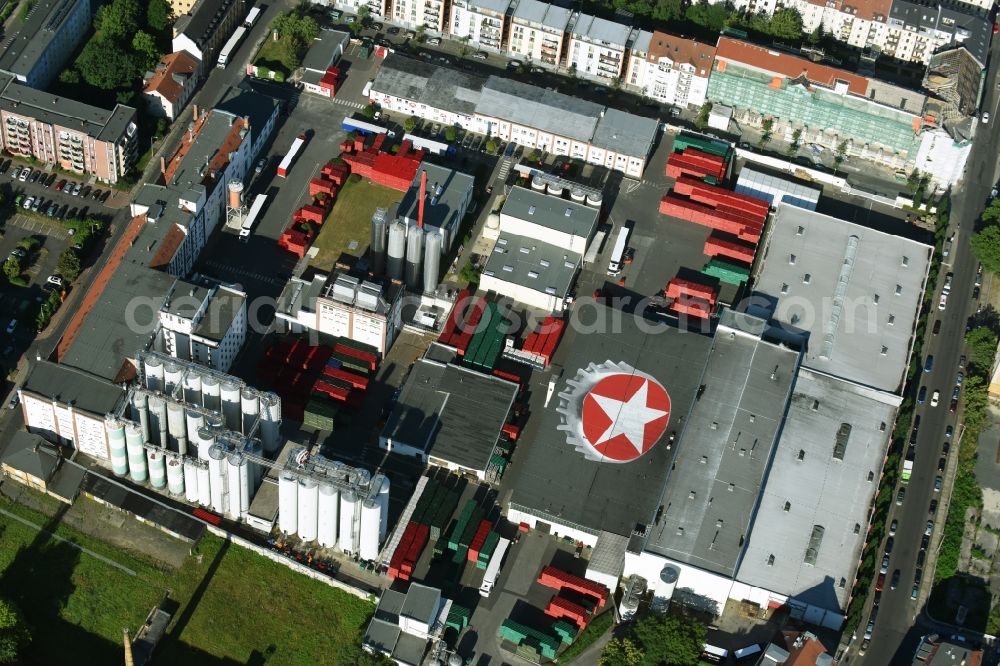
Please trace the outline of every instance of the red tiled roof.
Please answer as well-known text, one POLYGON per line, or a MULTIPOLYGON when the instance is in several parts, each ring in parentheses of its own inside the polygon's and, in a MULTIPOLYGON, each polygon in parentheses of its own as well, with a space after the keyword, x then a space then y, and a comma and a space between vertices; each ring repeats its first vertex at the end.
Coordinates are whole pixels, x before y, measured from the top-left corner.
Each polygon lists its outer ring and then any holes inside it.
POLYGON ((158 92, 163 98, 172 103, 177 103, 183 91, 183 86, 175 80, 173 75, 189 76, 195 76, 200 62, 185 51, 180 51, 163 56, 152 78, 147 80, 143 91, 144 94, 158 92))
POLYGON ((158 270, 166 270, 180 245, 184 240, 187 234, 175 225, 168 230, 166 235, 153 258, 151 259, 149 267, 158 270))
POLYGON ((796 78, 803 75, 811 82, 832 88, 838 80, 847 83, 851 93, 863 96, 867 94, 869 83, 867 78, 837 68, 812 62, 807 59, 758 46, 727 37, 720 37, 717 47, 716 56, 717 61, 733 61, 788 78, 796 78))
POLYGON ((816 666, 818 656, 828 653, 826 649, 816 637, 807 638, 802 632, 788 631, 782 631, 786 647, 789 652, 789 658, 784 662, 784 666, 816 666), (804 637, 800 645, 796 645, 796 641, 800 636, 804 637))
POLYGON ((667 58, 677 64, 689 64, 695 67, 699 76, 709 76, 717 47, 693 40, 672 35, 659 31, 655 31, 651 39, 647 57, 648 62, 657 62, 662 58, 667 58))

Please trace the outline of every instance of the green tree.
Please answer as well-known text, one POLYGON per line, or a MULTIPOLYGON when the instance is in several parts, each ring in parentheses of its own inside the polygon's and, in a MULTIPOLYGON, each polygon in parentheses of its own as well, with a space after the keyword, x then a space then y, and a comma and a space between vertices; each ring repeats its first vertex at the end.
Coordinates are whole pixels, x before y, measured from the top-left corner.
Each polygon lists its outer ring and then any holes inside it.
POLYGON ((57 266, 58 273, 67 281, 71 283, 77 279, 81 271, 81 266, 80 261, 75 251, 69 248, 61 253, 58 259, 57 266))
POLYGON ((95 28, 105 39, 122 39, 134 34, 139 29, 142 12, 138 0, 114 0, 109 4, 101 6, 95 18, 95 28))
POLYGON ((448 126, 445 130, 445 135, 446 141, 451 142, 455 142, 457 135, 457 129, 453 126, 448 126))
POLYGON ((824 29, 822 23, 812 31, 808 37, 808 43, 814 46, 818 46, 824 39, 824 29))
POLYGON ((31 639, 31 635, 19 610, 8 600, 0 597, 0 663, 11 663, 18 662, 22 651, 27 646, 31 639))
POLYGON ((695 121, 696 128, 704 129, 707 125, 713 105, 710 101, 703 104, 695 121))
POLYGON ((710 4, 705 0, 701 0, 691 4, 686 11, 686 18, 691 22, 702 27, 711 32, 719 32, 725 27, 727 20, 731 17, 732 13, 726 3, 720 3, 710 4))
POLYGON ((651 13, 653 18, 660 21, 674 21, 680 18, 684 15, 684 9, 681 0, 656 0, 651 13))
POLYGON ((497 147, 497 143, 495 139, 491 138, 486 141, 485 148, 487 152, 492 154, 496 151, 497 147))
POLYGON ((988 328, 981 326, 973 329, 965 335, 965 342, 967 351, 969 375, 978 374, 982 376, 988 376, 991 371, 998 341, 997 336, 988 328))
POLYGON ((775 12, 770 19, 768 32, 773 36, 780 39, 797 40, 801 39, 802 35, 802 18, 798 10, 791 8, 784 8, 775 12))
POLYGON ((132 55, 119 46, 116 42, 104 39, 91 39, 84 48, 77 60, 77 65, 84 80, 89 84, 103 90, 112 90, 130 85, 135 78, 137 70, 132 55))
MULTIPOLYGON (((989 222, 1000 222, 1000 198, 993 199, 984 211, 982 215, 982 220, 989 222)), ((917 186, 914 187, 914 191, 920 189, 920 182, 919 180, 917 186)))
POLYGON ((8 280, 12 282, 18 278, 19 278, 21 271, 21 265, 19 260, 15 257, 10 257, 4 262, 3 267, 4 273, 8 280))
POLYGON ((170 22, 172 14, 172 10, 171 6, 167 0, 148 0, 146 19, 149 27, 158 32, 164 31, 168 26, 170 22))
POLYGON ((599 661, 599 666, 639 666, 643 663, 644 653, 633 641, 627 638, 613 639, 606 644, 599 661))
POLYGON ((132 47, 137 57, 139 58, 144 69, 152 69, 160 59, 160 55, 156 46, 155 40, 152 35, 140 30, 135 33, 132 39, 132 47))
POLYGON ((374 117, 375 109, 373 104, 369 104, 362 109, 362 113, 366 118, 371 119, 374 117))
POLYGON ((974 255, 983 265, 984 269, 994 273, 1000 273, 1000 224, 991 224, 972 234, 971 247, 974 255))
POLYGON ((459 276, 460 280, 471 285, 478 285, 480 280, 480 271, 472 262, 467 260, 460 271, 459 276))
POLYGON ((412 133, 416 126, 418 122, 416 116, 408 116, 404 121, 404 130, 408 133, 412 133))
POLYGON ((671 666, 697 666, 704 645, 707 629, 703 624, 685 615, 669 615, 661 617, 649 615, 637 621, 632 631, 633 637, 644 656, 642 663, 652 666, 667 664, 671 666))
POLYGON ((81 78, 79 71, 75 67, 71 66, 61 72, 58 77, 60 82, 68 84, 80 84, 81 78))

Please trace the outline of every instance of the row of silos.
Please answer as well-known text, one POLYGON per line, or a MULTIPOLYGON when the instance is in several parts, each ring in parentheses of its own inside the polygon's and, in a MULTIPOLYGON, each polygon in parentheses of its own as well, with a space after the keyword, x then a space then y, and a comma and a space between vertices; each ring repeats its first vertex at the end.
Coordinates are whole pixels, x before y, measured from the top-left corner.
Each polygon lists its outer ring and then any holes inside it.
POLYGON ((430 293, 436 289, 440 275, 440 265, 441 255, 445 250, 442 236, 438 229, 424 229, 416 225, 408 227, 402 222, 397 221, 390 224, 377 212, 372 221, 372 263, 375 274, 379 275, 383 273, 391 279, 404 281, 408 288, 430 293))

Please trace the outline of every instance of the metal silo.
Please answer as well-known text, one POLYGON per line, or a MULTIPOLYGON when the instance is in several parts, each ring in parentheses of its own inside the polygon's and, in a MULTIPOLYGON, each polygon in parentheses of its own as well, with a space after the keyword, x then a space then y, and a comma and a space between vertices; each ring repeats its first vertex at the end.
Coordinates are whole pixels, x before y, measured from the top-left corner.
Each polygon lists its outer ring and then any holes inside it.
POLYGON ((295 534, 298 530, 297 516, 298 512, 298 501, 297 497, 298 481, 295 475, 289 472, 283 472, 279 478, 279 507, 278 522, 280 530, 286 534, 295 534))
POLYGON ((364 501, 361 507, 358 554, 362 560, 375 560, 378 556, 380 517, 380 506, 374 498, 364 501))
POLYGON ((239 519, 245 512, 244 506, 249 504, 249 492, 248 471, 245 458, 238 452, 228 454, 225 466, 226 480, 228 491, 228 505, 226 509, 226 514, 233 519, 239 519))
POLYGON ((166 461, 163 453, 158 451, 148 450, 146 453, 149 470, 149 481, 153 488, 162 489, 167 486, 166 473, 166 461))
POLYGON ((230 379, 223 382, 221 386, 221 399, 222 403, 221 412, 224 418, 226 428, 235 432, 241 432, 241 427, 242 423, 241 412, 240 384, 234 379, 230 379))
POLYGON ((149 413, 147 395, 144 391, 135 391, 132 396, 131 404, 132 420, 140 424, 143 435, 143 441, 148 441, 150 432, 149 427, 149 413))
POLYGON ((372 216, 371 237, 371 249, 373 272, 377 275, 384 275, 385 267, 388 221, 388 210, 385 208, 377 208, 372 216))
POLYGON ((442 240, 440 234, 433 230, 426 232, 424 263, 423 292, 429 294, 434 292, 437 286, 440 273, 440 263, 442 248, 442 240))
POLYGON ((214 445, 216 441, 214 433, 212 429, 206 426, 199 429, 197 435, 199 441, 198 450, 198 457, 203 460, 208 460, 210 448, 214 445))
POLYGON ((225 456, 225 450, 216 443, 209 448, 209 481, 211 504, 212 510, 221 515, 225 511, 224 500, 226 487, 225 456))
POLYGON ((422 278, 424 234, 419 229, 412 228, 408 230, 406 242, 405 281, 408 288, 414 290, 421 289, 422 278))
POLYGON ((201 439, 199 433, 200 429, 205 425, 205 419, 203 414, 186 408, 185 414, 187 441, 187 455, 199 457, 199 448, 201 444, 201 439))
POLYGON ((316 539, 318 526, 318 484, 311 479, 304 478, 299 481, 298 494, 298 535, 303 542, 310 542, 316 539))
POLYGON ((245 435, 249 434, 250 430, 257 419, 259 412, 258 393, 254 388, 246 387, 241 390, 241 400, 242 426, 240 431, 245 435))
POLYGON ((211 487, 209 467, 203 467, 199 465, 197 468, 197 484, 198 496, 197 501, 201 506, 211 506, 211 487))
POLYGON ((375 478, 381 478, 381 486, 377 498, 381 510, 380 518, 379 541, 381 543, 386 539, 388 524, 388 519, 390 483, 388 478, 383 475, 379 475, 375 478))
POLYGON ((193 370, 189 370, 186 374, 184 380, 184 399, 188 404, 202 405, 202 384, 201 375, 193 370))
POLYGON ((265 453, 270 454, 276 452, 280 447, 281 402, 278 394, 263 391, 260 395, 261 417, 259 433, 265 453))
MULTIPOLYGON (((251 497, 261 481, 264 474, 264 467, 255 462, 249 461, 247 463, 251 473, 250 478, 251 497)), ((263 448, 261 443, 258 439, 254 439, 247 442, 244 451, 258 457, 263 457, 263 448)))
POLYGON ((170 455, 165 456, 167 460, 166 465, 167 484, 169 492, 173 495, 178 496, 184 494, 184 473, 182 459, 179 457, 170 455))
POLYGON ((358 549, 357 540, 357 534, 354 527, 355 513, 357 511, 358 499, 356 494, 352 491, 348 491, 341 494, 340 501, 339 529, 338 546, 342 551, 350 553, 356 553, 358 549))
POLYGON ((156 396, 149 396, 148 400, 149 408, 150 425, 149 432, 149 443, 167 448, 168 444, 167 409, 166 403, 163 398, 156 396))
POLYGON ((586 200, 586 205, 592 207, 600 209, 604 200, 600 192, 595 192, 587 195, 586 200))
POLYGON ((189 503, 198 503, 200 495, 199 490, 198 465, 191 459, 187 459, 183 461, 184 477, 184 484, 186 499, 189 503))
POLYGON ((337 542, 337 536, 339 505, 339 491, 330 484, 324 484, 319 487, 317 533, 317 542, 324 547, 334 547, 337 542))
POLYGON ((406 229, 405 225, 399 222, 395 222, 389 225, 386 270, 386 274, 390 279, 400 280, 403 278, 406 249, 406 229))
POLYGON ((167 418, 168 432, 171 446, 169 447, 182 455, 187 453, 187 444, 186 423, 183 406, 179 403, 170 400, 167 404, 167 418))
POLYGON ((145 482, 147 478, 147 463, 145 451, 143 447, 144 440, 141 428, 134 424, 130 424, 125 428, 126 446, 130 477, 133 482, 140 483, 145 482))
POLYGON ((129 467, 128 462, 128 457, 125 433, 125 423, 108 415, 105 421, 105 427, 109 442, 109 448, 112 467, 114 474, 120 477, 127 476, 129 467))
POLYGON ((202 397, 203 401, 202 406, 210 410, 217 411, 221 411, 220 386, 219 380, 213 375, 206 374, 202 376, 202 397))
POLYGON ((164 371, 163 364, 159 358, 149 356, 144 359, 144 372, 146 384, 145 387, 153 391, 163 391, 164 371))
POLYGON ((164 384, 163 393, 172 393, 175 387, 182 385, 183 377, 182 366, 176 362, 171 360, 164 363, 164 384))
POLYGON ((538 191, 545 191, 546 187, 546 182, 540 175, 536 175, 532 177, 531 186, 532 189, 538 191))

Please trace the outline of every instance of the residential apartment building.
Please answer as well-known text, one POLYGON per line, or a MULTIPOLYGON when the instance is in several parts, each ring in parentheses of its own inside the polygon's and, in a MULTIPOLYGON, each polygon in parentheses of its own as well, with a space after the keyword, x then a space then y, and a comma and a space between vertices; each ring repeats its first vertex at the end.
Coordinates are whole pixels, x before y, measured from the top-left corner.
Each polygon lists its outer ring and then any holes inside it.
POLYGON ((195 361, 210 368, 228 372, 247 336, 247 295, 236 288, 207 280, 191 281, 177 279, 168 293, 159 311, 159 320, 162 330, 165 351, 175 358, 195 361))
POLYGON ((454 37, 467 40, 478 47, 499 51, 505 48, 509 22, 512 16, 511 7, 513 0, 453 0, 451 7, 450 33, 454 37))
POLYGON ((411 28, 422 26, 434 32, 446 32, 448 28, 449 16, 447 12, 447 4, 445 0, 393 0, 391 20, 396 23, 411 28))
POLYGON ((644 57, 638 57, 638 52, 634 49, 628 73, 625 79, 627 85, 642 90, 643 94, 663 104, 675 105, 682 108, 699 107, 705 103, 716 50, 715 46, 657 31, 651 35, 644 57))
POLYGON ((173 27, 172 51, 187 51, 204 63, 214 61, 220 48, 224 45, 236 28, 242 25, 247 12, 244 0, 198 0, 182 14, 175 9, 175 13, 178 17, 173 27))
MULTIPOLYGON (((573 14, 567 27, 569 42, 566 65, 578 75, 612 81, 622 78, 625 73, 628 55, 634 42, 639 38, 640 31, 623 24, 611 21, 591 15, 578 13, 573 14)), ((648 32, 647 37, 644 43, 648 43, 648 32)))
POLYGON ((566 31, 573 13, 568 9, 536 0, 519 0, 511 18, 510 33, 507 50, 511 56, 550 67, 558 67, 563 61, 567 42, 566 31))
POLYGON ((144 80, 143 96, 149 114, 173 120, 185 105, 195 91, 201 62, 187 52, 181 51, 164 55, 153 72, 148 72, 144 80))
POLYGON ((92 16, 90 0, 47 0, 32 5, 25 21, 11 39, 0 59, 0 71, 10 73, 19 81, 31 87, 46 88, 56 77, 91 28, 92 16))
POLYGON ((124 176, 135 162, 137 150, 136 109, 119 104, 111 111, 68 99, 18 83, 8 76, 0 78, 0 121, 3 148, 16 155, 32 158, 76 173, 92 175, 103 182, 114 183, 124 176))

